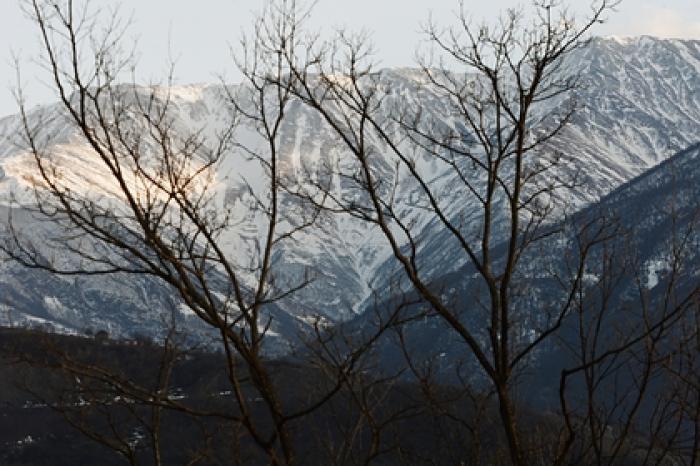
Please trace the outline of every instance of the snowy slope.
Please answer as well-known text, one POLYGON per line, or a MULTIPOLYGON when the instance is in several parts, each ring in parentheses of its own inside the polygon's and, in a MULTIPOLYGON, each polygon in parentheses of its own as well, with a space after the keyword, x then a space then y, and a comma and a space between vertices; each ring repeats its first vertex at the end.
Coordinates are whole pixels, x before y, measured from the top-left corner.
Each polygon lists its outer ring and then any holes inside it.
MULTIPOLYGON (((577 187, 559 192, 561 208, 570 213, 591 202, 681 150, 700 141, 700 41, 661 40, 646 36, 624 40, 595 38, 587 48, 581 49, 569 58, 564 68, 581 73, 580 86, 575 95, 577 110, 571 123, 545 150, 564 153, 564 163, 549 172, 552 177, 574 181, 577 187)), ((465 261, 454 254, 455 245, 450 234, 438 225, 432 223, 422 233, 422 268, 430 275, 458 269, 465 261)), ((445 197, 456 196, 454 204, 461 207, 451 215, 453 220, 458 218, 465 224, 479 224, 479 211, 460 190, 460 183, 453 177, 444 181, 445 197)), ((390 258, 376 272, 375 281, 381 281, 388 276, 394 276, 395 264, 390 258)), ((558 102, 552 110, 566 103, 558 102)))
MULTIPOLYGON (((570 154, 570 162, 559 168, 562 177, 575 173, 579 182, 577 189, 561 194, 575 208, 585 205, 700 139, 700 41, 663 40, 643 37, 631 39, 597 39, 571 59, 566 68, 581 70, 583 85, 576 98, 580 109, 571 125, 551 148, 570 154)), ((345 320, 362 311, 372 288, 385 290, 395 267, 380 232, 350 217, 325 215, 321 219, 322 229, 301 232, 283 244, 276 257, 277 281, 292 283, 305 274, 313 278, 311 285, 279 305, 284 313, 297 317, 288 322, 302 322, 310 315, 320 314, 332 321, 345 320)), ((247 259, 264 235, 264 217, 250 208, 249 188, 257 194, 265 192, 265 177, 259 164, 233 149, 216 169, 215 177, 218 207, 231 212, 237 226, 222 237, 222 242, 234 259, 247 259)), ((289 177, 301 177, 308 170, 320 174, 324 167, 346 163, 347 153, 317 115, 295 102, 290 109, 280 137, 281 163, 289 177)), ((57 293, 32 288, 31 281, 46 282, 32 271, 19 271, 16 265, 1 264, 0 285, 16 290, 18 275, 25 284, 21 295, 35 295, 30 302, 4 304, 17 315, 34 315, 69 328, 80 329, 98 316, 83 311, 78 291, 57 293)), ((238 90, 238 86, 202 85, 157 90, 172 95, 175 124, 184 133, 201 130, 211 140, 225 127, 231 115, 226 93, 238 90)), ((76 187, 89 193, 92 183, 109 186, 109 180, 60 113, 58 105, 35 109, 29 117, 41 122, 55 138, 52 149, 68 166, 79 167, 75 180, 76 187)), ((460 267, 462 263, 451 261, 453 255, 443 232, 425 215, 416 186, 402 182, 396 195, 406 217, 422 232, 421 255, 426 273, 436 274, 460 267)), ((33 164, 17 139, 18 117, 0 118, 0 201, 8 206, 10 193, 22 196, 31 183, 33 164)), ((455 174, 425 154, 416 154, 416 165, 439 195, 450 216, 468 226, 479 225, 478 212, 465 199, 455 174)), ((381 76, 397 102, 419 101, 436 115, 440 115, 444 104, 428 89, 419 87, 422 79, 416 69, 383 70, 381 76)), ((134 316, 154 306, 137 298, 139 290, 157 286, 150 283, 111 289, 109 299, 125 303, 113 320, 109 315, 98 326, 113 326, 116 333, 128 333, 134 324, 134 316)), ((387 148, 374 140, 377 158, 375 166, 387 180, 395 176, 393 162, 387 148)), ((259 147, 263 142, 251 128, 242 127, 235 137, 249 147, 259 147)), ((282 202, 292 224, 298 210, 295 200, 286 196, 282 202)), ((342 179, 334 180, 335 189, 347 195, 350 188, 342 179)), ((274 331, 291 332, 294 324, 274 331)), ((445 125, 456 124, 446 118, 445 125)))

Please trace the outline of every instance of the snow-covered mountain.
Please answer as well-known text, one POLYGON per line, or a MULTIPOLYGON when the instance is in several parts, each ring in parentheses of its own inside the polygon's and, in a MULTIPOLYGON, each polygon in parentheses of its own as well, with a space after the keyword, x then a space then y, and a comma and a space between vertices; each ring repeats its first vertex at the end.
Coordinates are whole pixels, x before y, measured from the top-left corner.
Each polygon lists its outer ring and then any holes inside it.
POLYGON ((574 124, 567 128, 565 137, 560 140, 561 150, 574 148, 579 153, 582 171, 589 174, 588 188, 583 190, 592 199, 622 182, 628 180, 699 140, 698 126, 700 122, 700 41, 664 40, 644 36, 624 39, 594 39, 590 47, 583 49, 572 59, 583 73, 583 89, 579 97, 581 107, 574 117, 574 124))
MULTIPOLYGON (((552 148, 570 155, 568 163, 557 169, 578 176, 577 188, 562 194, 573 208, 582 207, 652 167, 674 153, 700 141, 700 42, 645 37, 630 39, 596 39, 570 59, 565 68, 581 71, 582 85, 576 97, 580 110, 552 148)), ((349 216, 326 215, 320 219, 321 228, 302 231, 283 244, 276 254, 276 281, 293 283, 306 273, 315 280, 271 311, 276 315, 271 329, 284 342, 305 326, 309 316, 320 315, 331 321, 344 321, 363 311, 372 289, 386 289, 395 267, 380 232, 349 216)), ((0 265, 0 323, 46 321, 67 331, 106 327, 116 334, 152 331, 162 325, 161 315, 174 308, 184 319, 187 313, 171 302, 170 294, 151 281, 103 278, 87 283, 88 278, 54 277, 7 262, 0 265)), ((217 203, 234 216, 236 227, 221 240, 232 256, 250 257, 262 234, 263 216, 250 210, 249 190, 264 192, 264 174, 258 163, 233 150, 220 164, 215 175, 217 203)), ((280 162, 290 176, 302 176, 309 170, 319 173, 323 167, 343 164, 345 151, 317 114, 295 101, 290 107, 280 135, 280 162)), ((229 92, 241 89, 237 86, 205 85, 162 89, 172 95, 174 124, 184 133, 200 130, 212 138, 230 121, 229 92)), ((52 149, 68 167, 79 167, 78 187, 89 192, 91 183, 110 183, 56 105, 34 109, 29 118, 42 123, 47 134, 52 134, 52 149)), ((413 225, 421 230, 423 269, 434 276, 463 266, 453 260, 447 238, 417 204, 417 187, 404 183, 396 193, 413 225)), ((18 116, 0 118, 0 198, 7 213, 11 194, 21 196, 32 182, 33 161, 17 142, 18 116)), ((455 219, 476 215, 472 205, 462 202, 454 173, 425 154, 418 153, 415 162, 455 219)), ((382 70, 381 81, 391 89, 391 99, 404 103, 416 101, 439 116, 442 103, 436 94, 422 86, 420 73, 410 69, 382 70)), ((378 166, 387 180, 396 174, 388 150, 377 142, 378 166)), ((243 127, 235 136, 248 147, 255 147, 263 143, 252 129, 243 127)), ((34 231, 33 218, 25 213, 13 213, 14 219, 21 219, 25 231, 34 231)), ((295 200, 290 197, 282 200, 289 212, 294 212, 295 200)), ((341 180, 334 180, 335 190, 350 190, 341 180)))

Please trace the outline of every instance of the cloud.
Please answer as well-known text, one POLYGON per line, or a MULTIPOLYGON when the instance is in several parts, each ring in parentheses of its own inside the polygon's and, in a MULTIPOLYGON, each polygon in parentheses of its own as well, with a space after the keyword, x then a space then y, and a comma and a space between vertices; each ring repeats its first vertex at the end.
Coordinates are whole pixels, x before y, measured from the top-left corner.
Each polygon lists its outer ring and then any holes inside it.
POLYGON ((666 8, 656 8, 651 11, 643 27, 647 29, 649 34, 662 37, 689 38, 700 38, 700 21, 693 21, 685 18, 680 12, 666 8))
POLYGON ((621 11, 619 15, 625 18, 620 31, 616 32, 631 35, 649 35, 666 38, 700 39, 700 19, 697 14, 691 14, 684 8, 673 8, 647 5, 643 5, 633 11, 621 11))

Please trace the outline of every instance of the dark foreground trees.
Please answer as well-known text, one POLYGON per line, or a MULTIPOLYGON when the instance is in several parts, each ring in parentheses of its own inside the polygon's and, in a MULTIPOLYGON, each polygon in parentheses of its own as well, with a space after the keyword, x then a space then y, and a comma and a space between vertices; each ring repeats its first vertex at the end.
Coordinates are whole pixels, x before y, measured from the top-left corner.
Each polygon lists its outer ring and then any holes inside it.
MULTIPOLYGON (((107 416, 107 424, 81 423, 78 427, 134 464, 165 464, 161 429, 164 413, 176 413, 205 429, 223 429, 236 445, 256 447, 253 458, 238 456, 245 448, 233 448, 230 458, 216 459, 206 443, 192 454, 190 464, 233 463, 303 464, 310 459, 299 433, 311 429, 322 464, 439 463, 442 458, 424 457, 407 439, 421 438, 421 422, 434 418, 436 428, 459 434, 442 438, 453 460, 479 464, 616 464, 620 461, 696 461, 698 415, 694 311, 697 288, 681 279, 686 245, 681 237, 670 246, 671 275, 663 299, 648 300, 633 252, 625 249, 626 230, 602 213, 568 217, 564 199, 578 179, 561 168, 575 162, 576 153, 562 153, 553 143, 575 112, 577 80, 564 65, 615 3, 598 1, 582 23, 550 2, 535 2, 531 11, 507 11, 495 26, 472 26, 463 9, 456 29, 425 26, 436 59, 422 59, 415 84, 424 100, 404 103, 372 63, 365 37, 342 32, 328 43, 303 30, 307 13, 292 2, 273 2, 256 25, 256 35, 243 42, 237 62, 247 86, 226 94, 231 122, 186 135, 174 123, 168 86, 144 88, 119 84, 133 59, 120 51, 123 25, 111 22, 103 31, 93 14, 67 3, 34 0, 26 4, 42 38, 45 62, 69 124, 90 149, 94 172, 71 169, 52 151, 49 137, 21 105, 25 145, 35 163, 34 198, 21 205, 52 226, 49 245, 71 252, 73 262, 54 263, 13 224, 3 252, 25 265, 67 275, 126 274, 146 276, 165 284, 216 336, 231 405, 201 406, 171 393, 173 369, 189 355, 175 328, 164 337, 151 378, 136 381, 103 361, 82 360, 57 349, 49 360, 24 357, 58 370, 70 398, 53 406, 72 419, 86 411, 107 416), (303 230, 314 230, 324 215, 346 216, 380 229, 397 267, 378 294, 377 321, 360 332, 314 324, 299 345, 301 372, 274 370, 264 351, 274 319, 273 306, 307 285, 307 276, 291 283, 276 279, 274 253, 303 230), (290 178, 279 163, 281 132, 292 104, 302 104, 320 117, 343 149, 343 156, 290 178), (218 203, 216 168, 237 159, 255 162, 257 170, 248 181, 248 205, 265 233, 262 241, 230 251, 223 245, 241 226, 218 203), (463 371, 446 386, 412 342, 424 319, 435 320, 463 344, 463 371), (431 256, 415 212, 395 194, 409 186, 416 190, 414 203, 429 223, 439 225, 457 288, 468 300, 449 293, 429 271, 431 256), (558 370, 545 415, 535 414, 522 395, 524 381, 540 359, 561 347, 571 353, 558 370), (110 408, 117 398, 130 400, 121 414, 147 425, 147 444, 129 442, 110 408), (386 339, 396 344, 403 359, 399 368, 383 373, 380 362, 386 339), (314 382, 302 390, 306 396, 289 403, 289 377, 312 373, 314 382), (453 180, 449 195, 431 178, 425 160, 446 168, 453 180), (254 130, 265 144, 249 146, 236 137, 240 124, 254 130), (638 295, 621 301, 616 290, 638 279, 638 295), (416 436, 404 435, 411 418, 419 422, 416 436), (539 251, 555 252, 553 263, 541 262, 539 251), (535 277, 532 263, 545 272, 535 277)), ((425 427, 425 441, 436 442, 433 431, 425 427)))
MULTIPOLYGON (((495 26, 472 26, 463 11, 458 28, 444 30, 430 23, 425 29, 438 59, 422 62, 419 76, 425 101, 405 102, 393 95, 392 84, 373 68, 365 39, 342 34, 332 43, 294 43, 293 37, 267 47, 285 54, 298 98, 321 115, 347 149, 351 162, 326 168, 355 188, 337 196, 330 183, 308 182, 294 193, 301 198, 331 212, 353 216, 380 228, 393 254, 405 289, 421 298, 438 319, 465 344, 468 390, 479 390, 478 376, 496 400, 510 462, 521 465, 542 461, 563 464, 577 458, 583 462, 616 462, 628 442, 630 429, 641 416, 641 404, 659 394, 647 389, 662 370, 658 360, 675 355, 678 329, 670 330, 692 308, 698 287, 690 286, 679 292, 675 278, 670 280, 667 299, 649 306, 640 285, 637 314, 621 319, 621 301, 612 299, 621 283, 638 273, 633 251, 621 251, 626 233, 604 214, 580 215, 556 226, 552 222, 565 214, 563 198, 578 180, 564 167, 576 159, 575 147, 563 152, 553 143, 576 110, 577 76, 567 71, 572 55, 585 44, 584 35, 615 3, 595 3, 590 17, 580 23, 548 2, 536 2, 532 12, 507 11, 495 26), (547 428, 562 431, 542 444, 543 432, 528 432, 531 422, 518 412, 518 381, 531 369, 536 355, 563 341, 578 363, 562 372, 559 389, 561 424, 547 428), (423 227, 404 198, 396 195, 409 185, 418 192, 410 201, 419 205, 428 223, 441 226, 440 239, 450 251, 448 262, 464 265, 448 285, 470 293, 461 301, 435 282, 433 256, 437 250, 427 247, 423 227), (586 387, 585 411, 571 410, 570 393, 573 378, 586 387), (433 176, 420 153, 453 175, 449 193, 433 176), (539 267, 547 269, 544 279, 557 283, 544 297, 529 287, 539 267), (537 257, 538 253, 568 256, 565 267, 551 266, 537 257), (607 379, 614 380, 607 394, 597 398, 607 379), (576 316, 580 319, 578 332, 571 336, 576 316), (591 444, 578 451, 577 439, 591 444), (394 171, 386 174, 387 158, 394 171), (622 425, 620 435, 611 431, 622 425), (607 316, 616 313, 617 322, 607 316)), ((406 364, 421 383, 430 385, 429 371, 417 369, 424 363, 399 329, 406 364)))
MULTIPOLYGON (((124 377, 112 369, 61 355, 56 368, 80 380, 75 398, 91 400, 91 405, 110 403, 117 397, 135 400, 149 408, 149 447, 155 464, 163 464, 159 433, 163 410, 180 412, 194 419, 216 418, 257 446, 271 464, 298 464, 289 426, 313 411, 337 393, 351 375, 358 358, 352 350, 335 359, 304 404, 282 406, 279 384, 264 361, 264 344, 273 318, 267 308, 306 285, 307 279, 302 276, 292 283, 276 280, 272 259, 279 246, 312 223, 316 215, 313 209, 281 211, 279 195, 281 191, 278 152, 280 126, 291 97, 291 84, 280 85, 284 68, 278 56, 262 55, 254 40, 240 64, 248 85, 241 93, 222 96, 229 103, 230 115, 217 129, 207 128, 184 134, 172 119, 172 100, 167 86, 145 88, 119 84, 134 62, 132 56, 120 47, 125 27, 116 18, 103 29, 100 15, 71 1, 58 3, 38 0, 25 3, 28 14, 38 28, 43 47, 45 65, 63 109, 53 120, 75 132, 92 153, 76 167, 51 151, 52 137, 46 121, 32 121, 19 93, 25 147, 35 161, 34 199, 19 205, 51 227, 45 244, 30 243, 21 227, 10 220, 11 239, 3 246, 6 253, 22 264, 61 275, 129 275, 146 277, 168 285, 180 302, 209 327, 216 340, 216 348, 225 355, 223 369, 234 406, 226 411, 195 407, 168 396, 173 365, 182 355, 174 331, 167 333, 155 380, 142 384, 124 377), (248 206, 265 235, 248 249, 224 250, 224 242, 243 227, 225 206, 222 212, 214 171, 236 147, 241 164, 252 158, 259 180, 249 180, 248 206), (232 137, 240 121, 262 136, 263 146, 245 147, 232 137), (51 251, 64 251, 72 260, 55 262, 51 251), (260 77, 258 73, 278 76, 275 86, 260 77)), ((135 447, 122 439, 91 433, 94 438, 118 450, 129 461, 136 462, 135 447)), ((283 34, 293 33, 292 24, 279 24, 283 34)))

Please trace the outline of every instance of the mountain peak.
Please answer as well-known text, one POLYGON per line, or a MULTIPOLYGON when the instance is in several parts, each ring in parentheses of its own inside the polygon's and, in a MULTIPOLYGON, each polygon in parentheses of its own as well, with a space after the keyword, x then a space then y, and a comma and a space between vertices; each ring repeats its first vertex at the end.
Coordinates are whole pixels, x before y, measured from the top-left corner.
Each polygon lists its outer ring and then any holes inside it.
POLYGON ((693 43, 700 43, 700 40, 689 38, 674 38, 662 37, 645 34, 643 35, 618 35, 598 36, 593 38, 594 42, 605 43, 614 43, 621 46, 640 46, 658 44, 670 44, 693 43))
POLYGON ((615 42, 620 45, 626 46, 631 45, 637 42, 640 38, 640 36, 630 36, 608 35, 610 36, 601 37, 602 40, 615 42))

